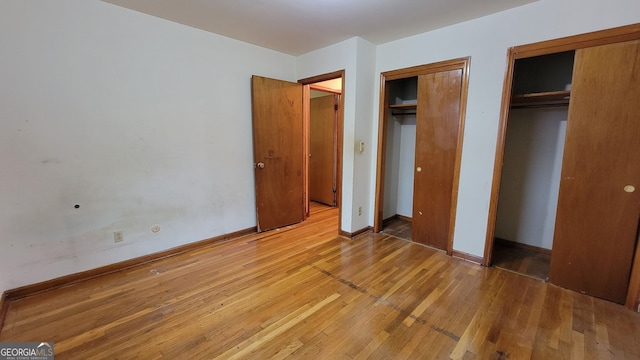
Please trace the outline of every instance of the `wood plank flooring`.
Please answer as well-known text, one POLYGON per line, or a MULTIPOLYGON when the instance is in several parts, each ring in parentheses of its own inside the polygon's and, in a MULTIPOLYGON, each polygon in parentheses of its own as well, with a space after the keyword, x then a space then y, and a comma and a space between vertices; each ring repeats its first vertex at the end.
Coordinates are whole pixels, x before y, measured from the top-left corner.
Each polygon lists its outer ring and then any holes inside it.
POLYGON ((388 234, 402 239, 412 241, 412 233, 411 222, 400 218, 395 218, 385 222, 383 228, 382 233, 388 234))
POLYGON ((495 241, 492 260, 493 266, 512 271, 542 280, 547 281, 549 274, 551 255, 538 252, 527 249, 511 246, 507 243, 495 241))
POLYGON ((0 341, 54 341, 55 359, 439 359, 640 359, 640 315, 616 304, 579 294, 496 268, 486 268, 386 234, 364 234, 353 240, 337 237, 337 208, 315 212, 304 224, 257 235, 247 236, 71 286, 10 302, 0 341))
MULTIPOLYGON (((494 246, 492 261, 493 266, 535 278, 540 280, 547 281, 549 275, 550 261, 550 255, 522 248, 510 246, 510 242, 505 242, 495 241, 494 246)), ((412 233, 411 222, 401 218, 395 218, 385 222, 382 232, 398 238, 411 241, 412 233)))

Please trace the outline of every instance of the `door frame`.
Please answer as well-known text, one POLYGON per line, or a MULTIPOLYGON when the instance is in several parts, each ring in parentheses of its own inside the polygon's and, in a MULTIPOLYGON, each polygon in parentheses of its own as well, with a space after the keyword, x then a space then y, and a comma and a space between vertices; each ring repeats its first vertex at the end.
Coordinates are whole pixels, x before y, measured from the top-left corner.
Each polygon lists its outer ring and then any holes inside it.
MULTIPOLYGON (((344 123, 344 101, 345 79, 345 69, 333 72, 319 75, 298 80, 298 83, 303 84, 303 126, 304 138, 303 142, 305 157, 304 155, 303 166, 304 172, 303 176, 304 186, 305 217, 309 216, 310 199, 309 194, 309 161, 308 157, 310 142, 310 91, 312 84, 329 80, 341 78, 342 80, 340 95, 340 102, 338 112, 338 117, 336 127, 336 142, 337 148, 336 165, 336 203, 335 205, 338 209, 338 233, 342 228, 342 172, 342 158, 344 123)), ((322 91, 333 92, 329 89, 323 88, 322 91)))
POLYGON ((462 80, 460 104, 460 116, 454 168, 454 172, 449 229, 446 251, 448 255, 453 255, 453 238, 455 230, 455 226, 461 158, 465 119, 470 65, 470 57, 465 57, 385 72, 380 73, 380 90, 377 163, 376 178, 374 224, 374 232, 382 232, 383 222, 384 184, 384 177, 386 166, 386 150, 387 124, 389 109, 387 105, 389 92, 387 86, 387 81, 403 79, 428 74, 454 70, 462 70, 462 80))
MULTIPOLYGON (((508 48, 507 59, 507 67, 504 80, 495 158, 488 217, 487 229, 484 252, 483 265, 490 266, 491 264, 495 233, 499 195, 506 140, 506 133, 509 117, 514 68, 516 59, 521 59, 603 45, 640 39, 640 24, 631 25, 550 40, 508 48)), ((640 294, 640 252, 637 247, 634 259, 628 293, 625 306, 637 311, 640 294)))

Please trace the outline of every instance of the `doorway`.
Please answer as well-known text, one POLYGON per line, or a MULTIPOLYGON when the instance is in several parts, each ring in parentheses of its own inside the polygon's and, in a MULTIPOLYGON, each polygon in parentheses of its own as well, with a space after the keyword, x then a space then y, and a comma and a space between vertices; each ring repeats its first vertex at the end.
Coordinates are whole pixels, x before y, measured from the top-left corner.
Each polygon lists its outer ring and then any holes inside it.
MULTIPOLYGON (((337 173, 337 128, 340 99, 340 93, 325 87, 323 83, 310 84, 309 139, 309 201, 332 207, 336 207, 337 173)), ((338 83, 335 88, 342 85, 338 83)))
POLYGON ((339 71, 300 80, 299 83, 303 84, 304 121, 305 135, 305 209, 308 218, 319 212, 333 208, 338 208, 339 227, 341 223, 341 183, 342 173, 341 169, 343 118, 343 107, 344 71, 339 71))

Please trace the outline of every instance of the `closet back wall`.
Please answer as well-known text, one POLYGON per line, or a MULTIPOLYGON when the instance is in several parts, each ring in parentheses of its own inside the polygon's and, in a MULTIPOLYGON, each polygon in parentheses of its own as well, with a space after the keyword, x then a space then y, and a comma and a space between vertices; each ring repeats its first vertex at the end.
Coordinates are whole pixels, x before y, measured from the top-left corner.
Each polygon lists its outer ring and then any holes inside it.
POLYGON ((567 118, 567 107, 559 107, 528 109, 512 109, 510 113, 501 184, 496 227, 496 237, 551 250, 553 242, 555 220, 567 118))

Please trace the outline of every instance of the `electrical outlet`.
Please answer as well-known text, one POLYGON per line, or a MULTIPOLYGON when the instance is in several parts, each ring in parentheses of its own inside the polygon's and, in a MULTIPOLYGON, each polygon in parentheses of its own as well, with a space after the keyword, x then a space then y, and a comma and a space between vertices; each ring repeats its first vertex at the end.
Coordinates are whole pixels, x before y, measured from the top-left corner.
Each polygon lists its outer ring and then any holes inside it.
POLYGON ((359 216, 362 215, 362 208, 360 205, 358 208, 358 214, 359 216))
POLYGON ((124 238, 123 231, 115 231, 113 232, 114 242, 116 243, 123 242, 124 240, 124 238))

